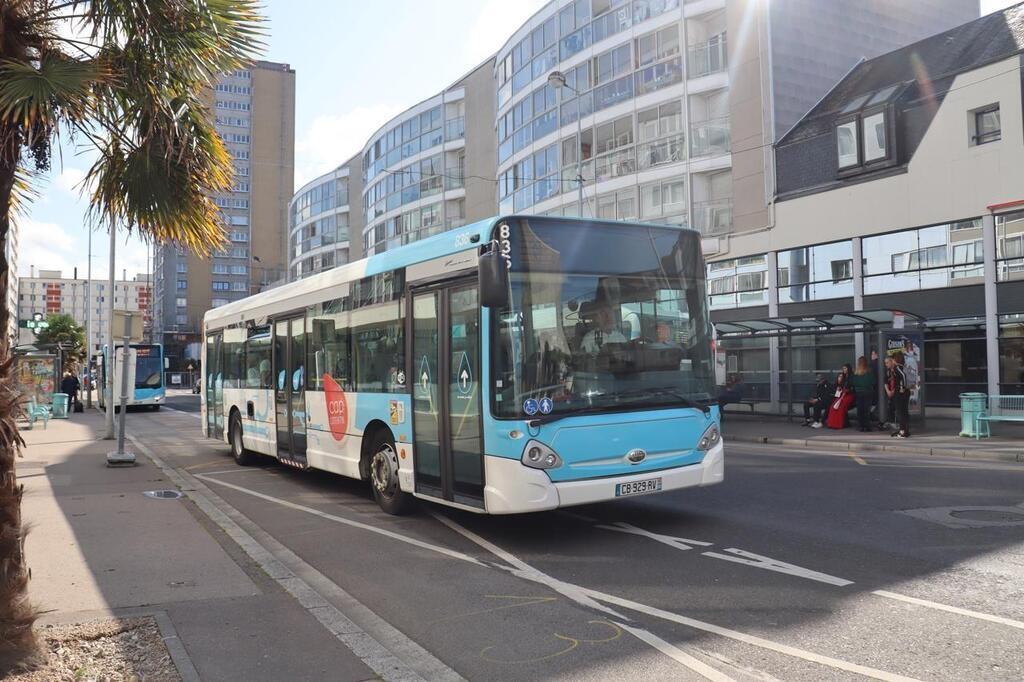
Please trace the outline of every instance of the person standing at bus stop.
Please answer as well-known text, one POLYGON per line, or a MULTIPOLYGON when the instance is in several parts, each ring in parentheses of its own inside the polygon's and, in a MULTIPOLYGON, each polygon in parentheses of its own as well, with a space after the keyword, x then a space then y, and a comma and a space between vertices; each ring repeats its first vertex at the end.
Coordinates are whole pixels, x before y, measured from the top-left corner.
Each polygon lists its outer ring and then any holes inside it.
POLYGON ((890 436, 902 439, 910 437, 909 426, 909 413, 910 391, 903 363, 902 353, 897 352, 892 357, 892 373, 891 378, 887 385, 886 391, 895 408, 895 414, 899 429, 890 436))
POLYGON ((865 356, 861 356, 857 359, 856 368, 850 379, 850 383, 853 388, 857 412, 858 425, 861 432, 870 432, 870 418, 873 394, 875 385, 874 373, 870 370, 865 356))
POLYGON ((66 394, 68 397, 67 407, 69 416, 74 411, 73 409, 78 400, 78 394, 80 387, 80 383, 77 377, 69 371, 65 371, 64 376, 60 385, 61 392, 66 394))

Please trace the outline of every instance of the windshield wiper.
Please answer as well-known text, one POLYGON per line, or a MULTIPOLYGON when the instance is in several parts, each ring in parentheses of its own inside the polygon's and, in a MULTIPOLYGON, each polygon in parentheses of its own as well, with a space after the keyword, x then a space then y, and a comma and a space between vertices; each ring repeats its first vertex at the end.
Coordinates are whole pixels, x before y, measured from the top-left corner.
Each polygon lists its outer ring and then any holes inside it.
POLYGON ((676 390, 668 387, 653 387, 618 393, 617 392, 616 397, 625 397, 640 396, 648 394, 659 394, 672 396, 678 400, 681 406, 700 410, 706 415, 710 414, 711 409, 708 401, 696 401, 690 398, 676 390))

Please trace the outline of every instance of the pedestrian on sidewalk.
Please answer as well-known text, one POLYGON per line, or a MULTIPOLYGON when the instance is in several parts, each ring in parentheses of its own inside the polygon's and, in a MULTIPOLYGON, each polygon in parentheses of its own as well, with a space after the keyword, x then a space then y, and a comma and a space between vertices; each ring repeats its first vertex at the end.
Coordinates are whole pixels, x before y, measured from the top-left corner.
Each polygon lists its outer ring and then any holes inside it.
POLYGON ((902 354, 897 352, 892 356, 892 379, 887 391, 895 410, 895 416, 899 429, 890 436, 903 439, 910 437, 909 426, 909 411, 910 391, 902 361, 902 354))
POLYGON ((803 426, 808 426, 814 428, 821 428, 823 416, 828 406, 832 396, 832 391, 824 374, 817 375, 817 382, 813 392, 809 398, 803 404, 805 420, 803 426))
POLYGON ((78 392, 80 388, 80 383, 77 377, 69 371, 65 371, 64 376, 60 384, 61 392, 67 394, 68 398, 68 402, 67 406, 69 415, 73 412, 73 408, 78 401, 78 392))
POLYGON ((876 385, 874 376, 865 357, 861 355, 857 360, 857 365, 854 373, 850 378, 856 404, 858 424, 860 432, 871 432, 870 419, 873 390, 876 385))

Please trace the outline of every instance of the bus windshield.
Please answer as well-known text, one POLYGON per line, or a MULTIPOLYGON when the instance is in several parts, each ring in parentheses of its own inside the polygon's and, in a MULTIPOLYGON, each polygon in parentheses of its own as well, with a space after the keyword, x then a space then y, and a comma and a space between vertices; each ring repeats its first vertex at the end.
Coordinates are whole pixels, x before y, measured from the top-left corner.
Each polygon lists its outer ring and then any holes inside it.
POLYGON ((135 388, 160 388, 163 384, 163 363, 158 346, 134 346, 136 353, 135 388))
POLYGON ((493 356, 493 413, 500 418, 529 418, 676 406, 707 401, 714 390, 711 333, 705 298, 705 275, 697 233, 670 228, 597 222, 591 224, 544 218, 519 218, 498 226, 498 241, 511 260, 511 298, 509 307, 494 311, 492 320, 495 348, 493 356))

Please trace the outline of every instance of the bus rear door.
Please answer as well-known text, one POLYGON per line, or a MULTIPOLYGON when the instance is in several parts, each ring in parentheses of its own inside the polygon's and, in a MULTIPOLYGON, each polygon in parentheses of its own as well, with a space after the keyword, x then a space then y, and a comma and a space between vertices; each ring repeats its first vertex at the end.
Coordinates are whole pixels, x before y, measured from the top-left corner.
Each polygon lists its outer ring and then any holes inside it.
POLYGON ((206 405, 207 426, 209 437, 223 440, 224 430, 222 364, 222 333, 207 335, 206 344, 206 356, 203 365, 205 369, 206 405))
POLYGON ((416 493, 482 509, 484 481, 481 423, 480 365, 480 312, 475 278, 412 293, 412 331, 411 356, 405 366, 411 374, 413 415, 415 488, 416 493))

